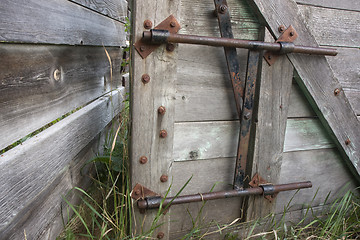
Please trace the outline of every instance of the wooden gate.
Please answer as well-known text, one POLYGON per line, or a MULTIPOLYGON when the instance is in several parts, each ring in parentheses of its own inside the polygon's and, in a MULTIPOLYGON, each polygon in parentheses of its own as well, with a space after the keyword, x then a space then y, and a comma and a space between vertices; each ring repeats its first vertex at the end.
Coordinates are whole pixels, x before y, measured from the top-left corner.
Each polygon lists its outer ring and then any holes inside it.
MULTIPOLYGON (((270 67, 263 59, 257 92, 257 111, 253 124, 251 153, 248 160, 252 162, 250 177, 257 173, 268 182, 273 184, 310 180, 314 183, 312 189, 301 190, 292 201, 292 206, 287 216, 296 219, 301 218, 305 205, 321 206, 329 192, 336 193, 348 183, 350 188, 355 187, 359 178, 360 141, 359 68, 359 31, 360 7, 356 1, 334 1, 300 0, 242 1, 228 0, 234 38, 272 42, 280 36, 279 25, 293 26, 299 35, 295 43, 300 45, 337 47, 338 53, 337 57, 312 56, 300 54, 290 54, 282 56, 270 67)), ((232 189, 235 161, 239 132, 239 122, 223 49, 207 46, 176 44, 174 50, 163 45, 143 59, 134 49, 132 59, 133 68, 132 85, 132 155, 132 185, 139 184, 163 196, 170 190, 168 196, 174 196, 192 176, 190 181, 180 195, 232 189)), ((220 37, 213 1, 166 0, 152 1, 134 1, 133 33, 134 42, 139 40, 146 29, 156 26, 170 15, 174 16, 181 26, 180 34, 220 37)), ((243 209, 239 198, 216 200, 206 202, 201 219, 206 222, 229 223, 242 216, 248 220, 264 216, 271 212, 280 214, 295 192, 280 193, 272 202, 265 201, 262 196, 250 197, 247 205, 243 209)), ((153 235, 174 239, 183 235, 193 226, 193 222, 204 203, 189 203, 172 207, 160 218, 161 225, 153 235)), ((151 209, 142 214, 136 209, 137 231, 148 231, 157 212, 151 209)), ((247 50, 237 49, 243 80, 246 72, 247 50)), ((334 198, 335 194, 331 194, 330 199, 334 198)))

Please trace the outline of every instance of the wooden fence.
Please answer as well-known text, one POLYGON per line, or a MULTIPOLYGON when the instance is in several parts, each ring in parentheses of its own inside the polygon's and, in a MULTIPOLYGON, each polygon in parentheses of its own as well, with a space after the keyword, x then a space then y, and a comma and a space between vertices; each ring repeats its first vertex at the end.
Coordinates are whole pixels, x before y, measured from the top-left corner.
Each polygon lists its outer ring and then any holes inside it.
POLYGON ((126 44, 125 24, 128 13, 128 3, 124 0, 89 1, 85 0, 32 0, 28 1, 20 0, 15 1, 5 0, 0 5, 0 128, 1 135, 0 149, 4 149, 8 146, 66 114, 80 108, 72 114, 22 143, 14 148, 1 154, 0 161, 0 239, 24 239, 26 234, 27 239, 55 239, 63 227, 63 220, 67 221, 66 208, 62 196, 66 197, 72 203, 76 202, 75 194, 67 194, 75 186, 86 186, 88 181, 85 177, 88 169, 83 165, 103 149, 104 139, 113 119, 117 118, 122 108, 126 90, 123 84, 120 68, 123 56, 123 48, 126 44))

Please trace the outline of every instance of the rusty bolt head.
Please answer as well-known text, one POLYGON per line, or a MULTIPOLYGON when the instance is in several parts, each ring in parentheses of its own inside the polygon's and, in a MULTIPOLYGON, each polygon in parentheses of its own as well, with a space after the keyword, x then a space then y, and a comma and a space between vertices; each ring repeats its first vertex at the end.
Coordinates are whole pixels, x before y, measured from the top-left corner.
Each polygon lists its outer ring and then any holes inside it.
POLYGON ((290 34, 290 36, 294 36, 294 32, 292 31, 288 34, 290 34))
POLYGON ((164 115, 166 111, 166 110, 164 106, 160 106, 158 109, 158 112, 160 115, 164 115))
POLYGON ((163 239, 165 235, 163 232, 159 232, 157 235, 158 240, 159 239, 163 239))
POLYGON ((167 182, 168 180, 168 176, 164 174, 160 177, 160 181, 163 182, 167 182))
POLYGON ((347 139, 345 142, 346 145, 349 145, 351 143, 350 139, 347 139))
POLYGON ((161 130, 160 133, 160 137, 162 138, 166 138, 167 136, 167 131, 165 130, 161 130))
POLYGON ((146 50, 145 46, 140 46, 140 51, 143 52, 146 50))
POLYGON ((227 9, 227 6, 225 5, 220 5, 219 10, 220 13, 225 13, 227 9))
POLYGON ((149 161, 148 160, 146 156, 141 156, 139 160, 139 161, 141 164, 145 164, 149 161))
POLYGON ((135 190, 134 194, 135 192, 135 195, 138 195, 138 197, 141 193, 140 189, 136 189, 138 190, 135 190))
POLYGON ((143 25, 145 29, 151 29, 153 24, 152 23, 150 20, 145 20, 143 25))
POLYGON ((147 74, 143 74, 141 80, 142 78, 142 82, 145 84, 149 83, 150 81, 150 76, 147 74))
POLYGON ((267 58, 269 59, 267 60, 270 60, 272 59, 272 56, 270 55, 269 54, 267 58))
POLYGON ((334 95, 337 96, 340 94, 340 89, 338 88, 337 87, 334 91, 334 95))
POLYGON ((167 43, 166 48, 167 51, 171 52, 175 50, 175 44, 171 43, 167 43))
POLYGON ((174 28, 175 26, 176 28, 176 23, 173 21, 170 22, 170 27, 174 28))
POLYGON ((285 26, 284 25, 280 25, 278 28, 278 30, 281 34, 282 33, 285 31, 285 26))

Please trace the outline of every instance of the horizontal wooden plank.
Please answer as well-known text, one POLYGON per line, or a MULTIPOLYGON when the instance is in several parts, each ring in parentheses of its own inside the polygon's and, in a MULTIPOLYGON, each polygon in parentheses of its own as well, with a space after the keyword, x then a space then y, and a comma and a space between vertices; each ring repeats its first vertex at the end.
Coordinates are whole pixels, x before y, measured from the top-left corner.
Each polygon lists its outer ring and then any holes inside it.
MULTIPOLYGON (((180 10, 182 13, 180 21, 181 25, 181 29, 179 33, 186 34, 213 36, 220 36, 219 28, 217 19, 213 13, 215 8, 213 0, 196 1, 184 0, 181 1, 180 10)), ((235 38, 257 40, 260 26, 258 20, 254 16, 249 6, 243 1, 229 0, 227 1, 229 8, 231 17, 232 29, 235 38)))
POLYGON ((328 8, 333 8, 346 10, 355 11, 360 11, 360 2, 356 0, 344 0, 340 1, 336 0, 297 0, 295 1, 299 4, 303 4, 307 5, 323 7, 328 8))
POLYGON ((120 111, 123 105, 125 89, 122 87, 102 97, 93 102, 20 145, 0 156, 0 167, 2 170, 0 177, 0 238, 5 240, 9 232, 22 217, 27 217, 27 212, 36 199, 59 174, 79 153, 84 147, 88 145, 120 111))
POLYGON ((125 37, 124 24, 112 19, 99 14, 66 0, 31 0, 27 1, 23 0, 18 1, 4 0, 0 9, 0 41, 7 42, 19 42, 56 44, 114 46, 121 46, 125 45, 125 37))
POLYGON ((122 52, 121 48, 108 48, 109 55, 111 56, 113 75, 111 80, 110 73, 110 65, 103 47, 88 47, 80 46, 76 47, 62 46, 40 46, 28 45, 0 44, 0 57, 3 61, 0 65, 0 131, 6 138, 0 138, 0 150, 48 123, 60 117, 64 114, 93 100, 121 84, 120 67, 122 52), (59 71, 58 81, 54 77, 55 71, 59 71))
POLYGON ((104 0, 100 1, 92 0, 69 0, 71 1, 79 4, 95 11, 120 21, 124 22, 126 17, 127 17, 128 6, 128 2, 125 0, 104 0))
MULTIPOLYGON (((316 206, 323 204, 327 195, 331 192, 329 200, 330 201, 341 194, 341 190, 348 184, 348 188, 353 189, 358 185, 348 168, 345 164, 337 149, 322 149, 307 151, 284 153, 283 158, 279 183, 287 183, 301 181, 312 181, 313 187, 310 189, 304 189, 299 191, 291 202, 292 210, 306 208, 307 205, 316 206)), ((284 211, 284 207, 289 201, 296 191, 291 191, 282 193, 277 196, 276 207, 276 213, 280 213, 284 211)))
MULTIPOLYGON (((176 123, 174 131, 174 161, 181 161, 205 159, 229 157, 235 157, 238 142, 239 126, 238 121, 218 121, 214 122, 202 122, 176 123)), ((333 143, 321 125, 320 121, 316 119, 289 119, 287 122, 287 126, 285 135, 284 152, 324 148, 330 148, 334 147, 333 143)))
POLYGON ((360 39, 359 41, 360 30, 358 26, 360 25, 360 12, 340 10, 316 7, 301 5, 298 6, 304 18, 304 21, 307 25, 311 32, 314 36, 319 45, 337 46, 354 47, 360 47, 360 39))

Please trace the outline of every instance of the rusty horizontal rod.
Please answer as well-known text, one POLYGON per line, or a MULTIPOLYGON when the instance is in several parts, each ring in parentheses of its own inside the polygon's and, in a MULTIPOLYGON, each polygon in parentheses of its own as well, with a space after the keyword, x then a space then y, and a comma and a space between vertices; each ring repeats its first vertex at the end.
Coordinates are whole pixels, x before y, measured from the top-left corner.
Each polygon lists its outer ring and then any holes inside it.
POLYGON ((313 184, 309 181, 304 182, 299 182, 286 184, 272 185, 271 184, 265 185, 259 187, 236 190, 223 191, 198 194, 179 196, 175 198, 171 197, 163 199, 162 197, 158 196, 152 197, 148 197, 137 202, 139 209, 151 209, 158 208, 163 200, 163 206, 181 204, 194 202, 198 202, 210 200, 238 197, 254 195, 271 195, 279 192, 300 189, 307 188, 311 188, 313 184))
MULTIPOLYGON (((192 35, 174 34, 166 30, 161 30, 152 29, 152 30, 143 32, 143 41, 151 42, 155 44, 159 44, 169 42, 174 43, 195 44, 212 46, 221 47, 227 47, 244 48, 252 50, 264 50, 276 52, 281 52, 282 47, 281 43, 274 43, 258 41, 242 40, 240 39, 224 38, 192 35)), ((298 53, 319 55, 323 55, 336 56, 338 50, 330 48, 314 47, 306 46, 292 45, 291 49, 287 49, 287 51, 282 53, 298 53)))

